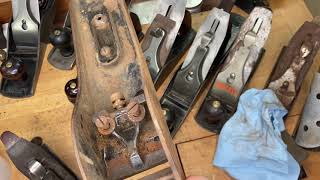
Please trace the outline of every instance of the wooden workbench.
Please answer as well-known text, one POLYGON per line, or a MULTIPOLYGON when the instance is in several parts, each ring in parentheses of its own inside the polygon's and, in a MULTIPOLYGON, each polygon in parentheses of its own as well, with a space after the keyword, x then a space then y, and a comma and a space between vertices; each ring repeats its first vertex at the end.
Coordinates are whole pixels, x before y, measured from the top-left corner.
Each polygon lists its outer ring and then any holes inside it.
MULTIPOLYGON (((62 71, 54 68, 44 59, 35 96, 24 99, 11 99, 0 96, 0 134, 4 131, 9 130, 27 139, 37 136, 42 137, 47 145, 71 168, 79 175, 79 172, 75 158, 71 138, 71 115, 73 106, 67 99, 64 93, 64 86, 67 81, 76 77, 76 71, 62 71)), ((304 21, 313 19, 302 0, 270 0, 273 11, 273 20, 271 33, 265 47, 266 52, 261 62, 247 88, 263 88, 270 74, 282 47, 287 44, 292 36, 304 21)), ((217 136, 201 128, 194 122, 194 117, 200 106, 204 96, 199 98, 197 103, 178 133, 174 139, 179 153, 184 170, 187 176, 192 175, 203 175, 213 179, 231 179, 225 172, 211 165, 217 140, 217 136)), ((319 55, 302 85, 301 91, 286 121, 286 125, 290 133, 294 133, 297 127, 305 99, 308 95, 314 72, 318 69, 320 61, 319 55)), ((309 177, 306 179, 320 179, 320 153, 316 152, 312 152, 309 158, 302 163, 309 177)), ((203 21, 207 13, 202 13, 193 16, 193 26, 196 30, 203 21)), ((26 179, 12 164, 13 179, 26 179)), ((6 156, 2 143, 0 146, 0 155, 6 156)), ((157 94, 161 95, 164 90, 160 89, 157 94)), ((49 44, 46 53, 47 55, 51 47, 49 44)), ((236 7, 233 11, 240 12, 236 7)))

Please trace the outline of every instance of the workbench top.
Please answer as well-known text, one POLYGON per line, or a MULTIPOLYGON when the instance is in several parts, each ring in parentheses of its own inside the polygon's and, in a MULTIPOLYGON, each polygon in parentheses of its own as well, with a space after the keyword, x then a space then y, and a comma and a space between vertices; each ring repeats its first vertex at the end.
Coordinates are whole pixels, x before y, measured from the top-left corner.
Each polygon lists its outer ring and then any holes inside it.
MULTIPOLYGON (((67 81, 76 77, 76 70, 68 71, 64 71, 58 70, 51 66, 45 57, 42 67, 37 87, 35 96, 23 99, 11 99, 0 96, 0 134, 4 131, 9 130, 29 140, 33 137, 38 136, 42 137, 47 145, 72 169, 79 175, 71 138, 71 117, 73 106, 68 100, 64 93, 64 87, 67 81)), ((265 47, 266 52, 248 85, 247 88, 255 88, 262 89, 265 85, 280 52, 282 47, 287 44, 290 39, 300 26, 307 20, 312 20, 312 16, 302 0, 269 0, 273 11, 273 16, 272 29, 265 47)), ((213 179, 231 179, 225 172, 211 165, 217 140, 217 135, 211 133, 203 129, 195 123, 194 118, 208 89, 207 87, 203 94, 199 99, 174 139, 186 176, 193 175, 203 175, 213 179)), ((319 69, 320 58, 319 53, 316 60, 303 83, 301 90, 286 121, 286 127, 291 134, 296 131, 305 100, 307 98, 314 73, 319 69)), ((320 152, 312 152, 308 159, 302 163, 309 177, 306 179, 320 179, 320 152)), ((196 30, 201 24, 208 13, 204 12, 199 14, 193 15, 193 26, 196 30)), ((13 179, 27 179, 15 168, 12 163, 13 179)), ((7 156, 3 146, 0 142, 0 155, 7 156)), ((49 44, 46 51, 46 57, 52 47, 49 44)), ((234 8, 233 11, 243 14, 238 8, 234 8)), ((164 91, 161 87, 158 93, 159 97, 164 91)))

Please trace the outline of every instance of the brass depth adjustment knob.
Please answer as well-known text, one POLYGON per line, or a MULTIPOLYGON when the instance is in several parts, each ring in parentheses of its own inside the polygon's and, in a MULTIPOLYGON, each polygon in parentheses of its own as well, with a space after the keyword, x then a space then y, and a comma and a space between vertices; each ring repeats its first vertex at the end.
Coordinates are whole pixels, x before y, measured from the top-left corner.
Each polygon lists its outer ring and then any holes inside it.
POLYGON ((168 108, 170 107, 165 107, 167 106, 163 107, 162 106, 162 111, 168 127, 170 131, 172 131, 174 127, 175 117, 174 113, 168 108))
POLYGON ((207 119, 207 123, 212 124, 216 124, 216 125, 220 124, 222 119, 224 119, 225 114, 225 110, 224 110, 223 106, 220 101, 216 100, 214 100, 206 103, 205 105, 208 115, 207 119))
POLYGON ((65 92, 68 98, 68 99, 71 103, 75 103, 77 97, 78 91, 78 83, 77 79, 73 79, 69 81, 68 81, 65 86, 65 92))
POLYGON ((11 57, 6 61, 1 64, 0 70, 3 77, 4 78, 10 80, 22 80, 26 79, 26 75, 24 63, 19 59, 15 57, 11 57))
POLYGON ((53 30, 53 31, 49 36, 49 40, 52 45, 56 48, 60 50, 61 55, 65 57, 68 57, 74 54, 74 49, 72 43, 71 31, 69 29, 65 28, 57 28, 53 30))

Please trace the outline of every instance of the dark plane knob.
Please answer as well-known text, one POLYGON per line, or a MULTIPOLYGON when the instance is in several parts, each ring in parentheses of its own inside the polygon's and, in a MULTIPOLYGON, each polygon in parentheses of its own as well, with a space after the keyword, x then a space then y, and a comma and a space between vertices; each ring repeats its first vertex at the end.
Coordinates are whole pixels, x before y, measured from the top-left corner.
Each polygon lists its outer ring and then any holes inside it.
POLYGON ((65 57, 71 56, 73 54, 74 50, 72 43, 71 31, 65 28, 56 28, 49 36, 49 40, 53 46, 60 50, 61 55, 65 57))
POLYGON ((20 59, 13 57, 11 57, 6 61, 1 64, 0 70, 3 77, 4 78, 10 80, 20 80, 24 79, 26 74, 25 72, 25 68, 23 63, 20 59))
POLYGON ((78 84, 77 79, 73 79, 69 81, 68 81, 65 86, 65 92, 70 102, 75 103, 78 92, 78 84))

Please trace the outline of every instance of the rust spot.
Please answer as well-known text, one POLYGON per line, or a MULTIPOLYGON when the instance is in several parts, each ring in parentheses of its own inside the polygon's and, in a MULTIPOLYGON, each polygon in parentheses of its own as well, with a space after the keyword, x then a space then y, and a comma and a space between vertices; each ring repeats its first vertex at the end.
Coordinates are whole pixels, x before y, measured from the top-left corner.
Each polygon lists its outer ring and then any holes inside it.
POLYGON ((94 27, 99 30, 105 29, 109 28, 109 23, 108 23, 109 21, 107 16, 102 14, 96 14, 93 18, 91 22, 94 27))

